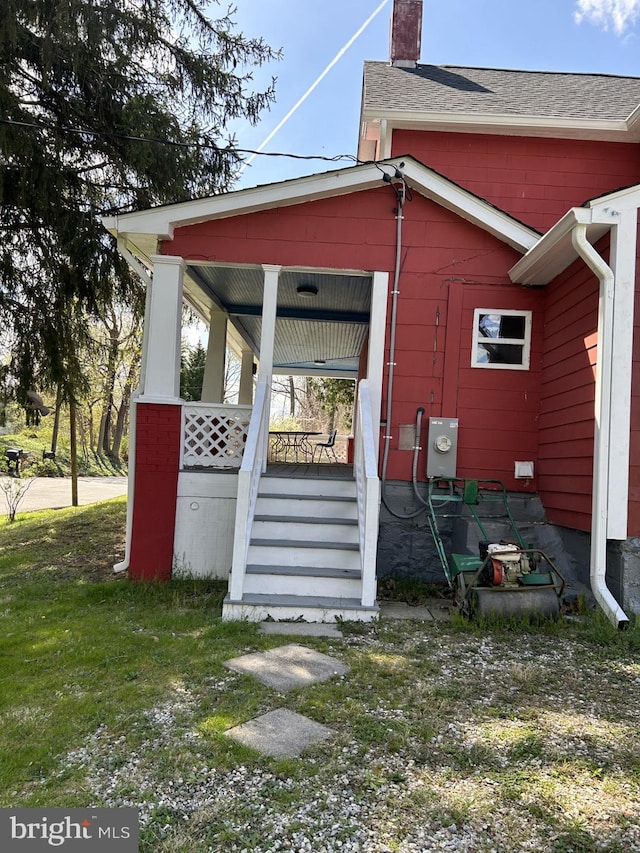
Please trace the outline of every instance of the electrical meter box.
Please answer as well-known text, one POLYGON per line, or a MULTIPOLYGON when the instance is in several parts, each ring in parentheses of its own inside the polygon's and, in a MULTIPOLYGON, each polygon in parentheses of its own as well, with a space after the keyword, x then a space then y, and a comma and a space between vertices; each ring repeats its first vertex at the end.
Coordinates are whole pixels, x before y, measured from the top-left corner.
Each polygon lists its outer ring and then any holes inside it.
POLYGON ((427 476, 431 478, 445 477, 452 478, 456 477, 457 442, 458 438, 458 418, 438 418, 430 417, 429 422, 427 464, 427 476))

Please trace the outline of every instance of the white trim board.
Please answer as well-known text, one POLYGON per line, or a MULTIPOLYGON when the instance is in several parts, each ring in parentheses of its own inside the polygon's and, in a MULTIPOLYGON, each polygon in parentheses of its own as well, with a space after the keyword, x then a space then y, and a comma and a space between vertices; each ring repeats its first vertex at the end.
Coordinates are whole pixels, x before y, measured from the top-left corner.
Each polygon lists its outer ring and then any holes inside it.
POLYGON ((519 251, 524 253, 540 239, 539 233, 477 196, 439 174, 410 156, 406 155, 383 161, 359 165, 331 172, 317 174, 292 180, 138 212, 103 218, 103 225, 116 236, 126 236, 130 243, 139 246, 149 246, 151 237, 155 240, 172 240, 175 229, 197 223, 333 197, 383 186, 383 177, 385 173, 392 177, 396 169, 400 169, 413 190, 485 230, 519 251))

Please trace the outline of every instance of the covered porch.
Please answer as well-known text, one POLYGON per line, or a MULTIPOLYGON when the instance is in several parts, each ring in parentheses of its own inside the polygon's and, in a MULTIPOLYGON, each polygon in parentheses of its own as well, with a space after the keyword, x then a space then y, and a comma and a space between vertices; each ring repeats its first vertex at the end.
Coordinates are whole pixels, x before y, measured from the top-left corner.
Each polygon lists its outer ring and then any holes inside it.
MULTIPOLYGON (((388 273, 378 272, 212 263, 168 255, 151 255, 152 276, 148 276, 143 349, 143 376, 136 402, 136 422, 148 410, 171 412, 180 425, 175 491, 175 513, 170 576, 229 578, 229 592, 224 607, 225 619, 304 618, 310 621, 332 620, 336 617, 370 619, 377 614, 375 569, 379 502, 377 465, 388 273), (322 464, 306 453, 288 458, 274 455, 273 436, 269 436, 274 375, 344 378, 358 383, 349 461, 338 462, 328 455, 322 464), (179 398, 180 348, 184 304, 208 326, 209 332, 201 401, 187 402, 179 398), (236 402, 224 401, 225 360, 231 351, 241 363, 236 402)), ((147 476, 133 457, 131 464, 128 541, 140 557, 140 526, 148 512, 149 489, 138 482, 147 476)), ((134 453, 154 437, 147 420, 142 433, 137 429, 134 453)), ((309 449, 325 435, 310 437, 309 449)))

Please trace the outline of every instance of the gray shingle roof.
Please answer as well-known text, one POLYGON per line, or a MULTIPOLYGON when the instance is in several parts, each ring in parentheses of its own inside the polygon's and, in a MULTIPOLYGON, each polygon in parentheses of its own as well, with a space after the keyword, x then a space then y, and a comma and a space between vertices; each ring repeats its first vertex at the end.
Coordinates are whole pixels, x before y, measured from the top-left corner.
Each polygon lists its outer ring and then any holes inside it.
POLYGON ((384 62, 365 62, 363 109, 383 113, 388 111, 437 112, 547 117, 561 119, 605 120, 625 120, 640 103, 640 78, 598 74, 587 74, 425 65, 419 65, 415 68, 394 67, 384 62))

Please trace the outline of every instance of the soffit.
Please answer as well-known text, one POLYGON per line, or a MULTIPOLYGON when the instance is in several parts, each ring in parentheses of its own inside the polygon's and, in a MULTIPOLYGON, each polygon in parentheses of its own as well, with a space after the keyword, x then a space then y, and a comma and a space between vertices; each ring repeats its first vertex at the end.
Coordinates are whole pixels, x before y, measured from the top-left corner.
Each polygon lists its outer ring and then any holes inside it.
MULTIPOLYGON (((371 275, 362 273, 296 268, 283 268, 279 274, 274 353, 274 373, 313 375, 356 376, 360 355, 368 333, 371 297, 371 275), (315 287, 318 293, 310 298, 299 295, 297 289, 300 284, 315 287)), ((231 323, 257 357, 260 351, 262 328, 262 315, 264 273, 261 267, 190 262, 187 267, 186 292, 190 302, 198 305, 200 313, 205 315, 212 310, 221 310, 228 314, 231 323)))

